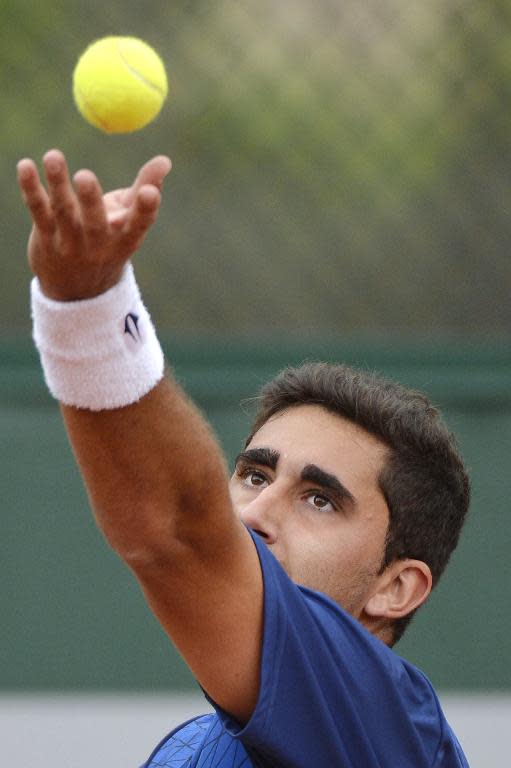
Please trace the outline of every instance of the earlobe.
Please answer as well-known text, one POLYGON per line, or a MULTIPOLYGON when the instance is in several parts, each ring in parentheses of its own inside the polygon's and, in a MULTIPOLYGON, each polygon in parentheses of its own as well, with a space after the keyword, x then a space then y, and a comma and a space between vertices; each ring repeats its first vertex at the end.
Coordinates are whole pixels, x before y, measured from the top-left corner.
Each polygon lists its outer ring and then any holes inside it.
POLYGON ((432 585, 432 576, 429 566, 421 560, 407 560, 395 561, 384 573, 378 589, 370 598, 365 606, 365 611, 369 616, 396 619, 407 615, 419 607, 428 598, 432 585))

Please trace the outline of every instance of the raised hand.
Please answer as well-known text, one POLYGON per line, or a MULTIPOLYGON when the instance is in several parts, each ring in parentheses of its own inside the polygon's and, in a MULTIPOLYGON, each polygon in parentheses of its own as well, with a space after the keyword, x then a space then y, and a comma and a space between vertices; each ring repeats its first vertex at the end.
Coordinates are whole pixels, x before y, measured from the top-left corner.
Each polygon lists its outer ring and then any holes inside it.
POLYGON ((141 168, 132 186, 104 194, 96 175, 90 170, 77 171, 71 182, 64 154, 57 150, 49 150, 43 159, 47 190, 42 183, 36 165, 31 159, 23 159, 18 164, 18 181, 24 201, 30 211, 33 223, 28 246, 28 256, 31 269, 39 279, 43 291, 49 298, 66 301, 90 298, 104 292, 117 283, 125 264, 140 246, 159 211, 163 181, 171 168, 170 159, 165 156, 154 157, 141 168))

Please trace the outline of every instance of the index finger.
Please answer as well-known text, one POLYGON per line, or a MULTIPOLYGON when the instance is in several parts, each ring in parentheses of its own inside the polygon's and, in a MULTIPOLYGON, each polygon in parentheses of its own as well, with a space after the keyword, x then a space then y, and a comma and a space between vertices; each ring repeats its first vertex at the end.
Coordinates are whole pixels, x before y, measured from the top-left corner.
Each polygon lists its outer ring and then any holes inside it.
POLYGON ((135 252, 141 244, 147 232, 156 219, 158 212, 161 199, 160 192, 151 185, 146 185, 141 188, 128 212, 127 219, 124 221, 122 233, 119 239, 119 249, 121 253, 130 255, 135 252))

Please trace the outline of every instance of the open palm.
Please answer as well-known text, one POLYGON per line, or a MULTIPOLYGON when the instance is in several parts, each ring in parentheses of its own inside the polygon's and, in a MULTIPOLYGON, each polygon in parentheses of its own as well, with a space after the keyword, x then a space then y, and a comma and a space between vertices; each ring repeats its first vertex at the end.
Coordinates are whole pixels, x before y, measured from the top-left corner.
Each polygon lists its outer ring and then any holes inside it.
POLYGON ((171 167, 170 160, 164 156, 155 157, 142 166, 132 186, 104 194, 95 173, 88 170, 78 171, 71 182, 64 154, 52 149, 43 158, 47 189, 43 185, 34 162, 30 159, 22 159, 18 165, 18 179, 23 198, 32 216, 33 228, 29 239, 28 256, 31 269, 39 279, 43 291, 48 297, 58 300, 73 300, 89 298, 104 292, 118 282, 125 264, 139 247, 157 216, 161 200, 162 184, 171 167))

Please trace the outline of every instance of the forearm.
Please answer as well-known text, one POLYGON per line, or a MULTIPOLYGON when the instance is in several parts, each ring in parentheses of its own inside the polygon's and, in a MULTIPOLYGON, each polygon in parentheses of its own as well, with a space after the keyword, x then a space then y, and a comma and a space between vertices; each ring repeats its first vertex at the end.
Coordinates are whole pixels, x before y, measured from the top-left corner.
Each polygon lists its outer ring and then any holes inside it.
POLYGON ((166 377, 139 402, 123 408, 96 412, 64 406, 62 410, 67 430, 98 524, 111 545, 124 559, 132 564, 169 556, 178 545, 188 544, 198 545, 207 530, 209 536, 229 524, 233 516, 228 491, 227 476, 224 461, 216 440, 205 420, 171 377, 166 377))

